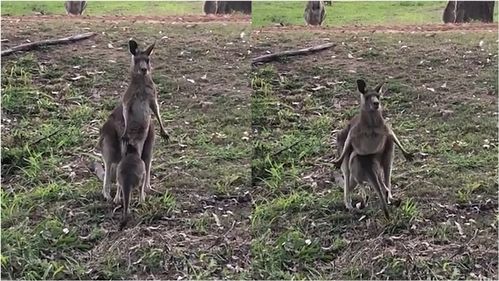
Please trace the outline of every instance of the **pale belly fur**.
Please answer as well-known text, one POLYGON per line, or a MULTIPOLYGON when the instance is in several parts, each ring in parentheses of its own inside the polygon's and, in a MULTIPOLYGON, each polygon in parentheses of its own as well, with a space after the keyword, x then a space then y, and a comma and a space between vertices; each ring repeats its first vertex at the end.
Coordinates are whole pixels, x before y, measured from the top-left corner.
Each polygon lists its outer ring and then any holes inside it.
POLYGON ((362 155, 376 154, 382 152, 387 138, 385 134, 373 131, 367 133, 357 134, 352 139, 352 145, 354 149, 357 154, 362 155))
POLYGON ((151 110, 149 106, 147 101, 136 100, 138 101, 134 102, 131 108, 131 112, 129 112, 131 118, 129 118, 129 133, 133 135, 144 135, 149 126, 151 119, 151 110))

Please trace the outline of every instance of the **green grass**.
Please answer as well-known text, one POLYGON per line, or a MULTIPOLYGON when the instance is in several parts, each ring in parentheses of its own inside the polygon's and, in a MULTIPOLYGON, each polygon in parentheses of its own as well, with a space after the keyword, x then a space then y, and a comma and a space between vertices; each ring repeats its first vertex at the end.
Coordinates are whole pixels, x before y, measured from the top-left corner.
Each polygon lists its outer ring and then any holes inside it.
MULTIPOLYGON (((343 26, 362 25, 419 24, 442 23, 442 15, 447 1, 382 1, 378 2, 372 1, 333 1, 333 6, 326 6, 326 18, 323 25, 328 26, 343 26)), ((281 23, 285 25, 305 25, 303 14, 305 7, 305 1, 255 1, 253 4, 253 13, 252 22, 253 26, 258 27, 281 23)), ((497 21, 497 4, 493 20, 497 21)))
MULTIPOLYGON (((202 14, 202 1, 126 1, 88 1, 83 15, 99 16, 106 15, 110 16, 119 15, 147 15, 151 16, 168 15, 202 14)), ((1 6, 1 12, 2 16, 8 15, 13 16, 31 15, 42 12, 46 15, 51 15, 66 14, 63 1, 2 1, 1 6)))
MULTIPOLYGON (((437 279, 474 278, 479 275, 493 277, 498 271, 485 260, 493 259, 492 264, 497 264, 496 225, 495 203, 497 198, 496 168, 497 158, 497 77, 497 35, 485 32, 463 34, 451 33, 429 37, 424 34, 333 34, 336 42, 343 42, 330 50, 304 57, 298 57, 256 67, 252 74, 252 110, 253 142, 252 177, 255 205, 252 216, 252 278, 259 279, 437 279), (388 92, 382 99, 383 108, 399 138, 407 149, 423 153, 412 163, 404 161, 396 147, 392 181, 394 197, 401 203, 390 207, 391 218, 384 218, 375 192, 371 190, 368 208, 350 213, 344 208, 342 187, 337 179, 342 177, 341 172, 330 164, 336 154, 334 132, 344 127, 346 123, 358 110, 358 96, 354 81, 360 77, 366 79, 370 85, 386 79, 388 92), (454 255, 454 247, 470 246, 477 248, 463 259, 454 255), (471 206, 482 206, 480 213, 473 213, 471 206), (438 249, 428 258, 426 249, 438 249), (425 249, 411 246, 428 243, 425 249), (442 110, 450 110, 450 117, 445 117, 442 110), (476 45, 481 40, 486 42, 481 48, 476 45)), ((314 32, 277 32, 256 39, 254 50, 256 54, 264 53, 271 45, 283 50, 323 43, 314 32)), ((354 204, 360 200, 360 195, 354 192, 354 204)))

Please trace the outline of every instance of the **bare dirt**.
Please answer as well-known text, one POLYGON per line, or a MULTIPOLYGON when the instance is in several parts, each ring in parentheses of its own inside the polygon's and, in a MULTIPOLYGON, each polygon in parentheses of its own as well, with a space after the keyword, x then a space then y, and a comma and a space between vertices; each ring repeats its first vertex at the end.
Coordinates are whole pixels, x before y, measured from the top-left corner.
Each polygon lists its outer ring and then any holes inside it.
POLYGON ((235 23, 251 23, 251 16, 239 14, 240 15, 193 15, 171 16, 92 16, 84 16, 48 15, 22 16, 2 16, 2 20, 9 22, 27 22, 38 21, 55 20, 67 22, 83 21, 84 22, 117 22, 121 21, 145 23, 221 23, 228 22, 235 23))

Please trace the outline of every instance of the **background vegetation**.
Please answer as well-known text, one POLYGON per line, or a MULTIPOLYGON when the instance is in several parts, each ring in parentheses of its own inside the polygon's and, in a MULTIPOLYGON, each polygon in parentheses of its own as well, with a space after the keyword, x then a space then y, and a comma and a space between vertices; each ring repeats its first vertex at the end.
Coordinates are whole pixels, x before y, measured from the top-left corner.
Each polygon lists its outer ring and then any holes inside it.
MULTIPOLYGON (((109 16, 114 15, 140 15, 144 16, 169 15, 198 14, 202 14, 203 1, 87 1, 87 6, 84 12, 84 15, 98 16, 105 15, 109 16)), ((1 6, 1 14, 15 16, 28 15, 32 15, 36 13, 42 13, 46 15, 65 15, 64 1, 2 1, 1 6)))
MULTIPOLYGON (((448 1, 381 1, 377 2, 373 1, 333 1, 332 6, 326 6, 326 18, 323 25, 330 26, 375 25, 420 24, 442 23, 442 13, 448 1)), ((303 14, 306 1, 253 1, 253 15, 252 20, 253 26, 258 27, 282 23, 285 25, 305 25, 303 14)), ((497 6, 496 4, 494 20, 497 21, 497 6)))

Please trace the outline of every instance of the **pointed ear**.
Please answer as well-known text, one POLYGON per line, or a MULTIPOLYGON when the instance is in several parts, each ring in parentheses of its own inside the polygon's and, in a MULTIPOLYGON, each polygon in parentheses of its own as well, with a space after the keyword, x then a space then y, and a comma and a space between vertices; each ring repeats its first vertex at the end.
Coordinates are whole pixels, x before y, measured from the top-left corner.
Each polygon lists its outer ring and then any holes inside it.
POLYGON ((148 56, 150 56, 151 55, 156 43, 156 41, 155 41, 143 52, 148 56))
POLYGON ((383 82, 382 82, 375 87, 375 91, 381 95, 384 94, 385 90, 384 86, 385 84, 384 80, 383 82))
POLYGON ((366 92, 366 84, 364 80, 360 79, 358 80, 357 81, 357 87, 360 93, 361 92, 363 94, 367 93, 366 92))
POLYGON ((135 56, 137 54, 138 46, 137 42, 132 39, 131 39, 128 44, 129 46, 129 50, 131 54, 135 56))

